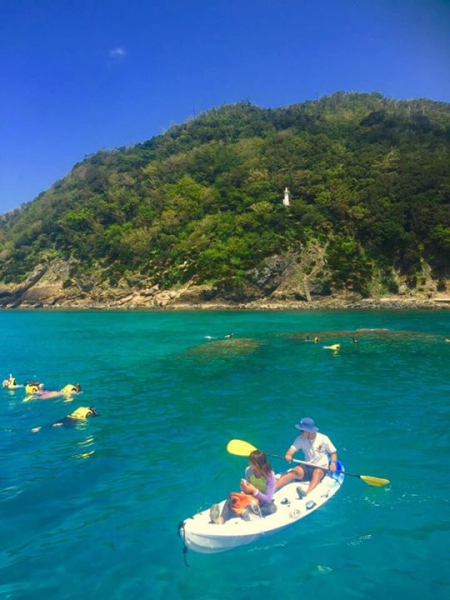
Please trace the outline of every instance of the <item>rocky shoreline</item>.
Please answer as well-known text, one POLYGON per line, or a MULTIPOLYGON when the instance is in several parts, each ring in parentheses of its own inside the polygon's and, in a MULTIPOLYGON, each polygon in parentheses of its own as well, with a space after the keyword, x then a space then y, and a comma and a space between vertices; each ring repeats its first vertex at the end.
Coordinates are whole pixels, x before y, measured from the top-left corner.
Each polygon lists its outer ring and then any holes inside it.
POLYGON ((332 296, 324 298, 316 298, 308 302, 300 300, 264 298, 248 301, 230 301, 218 298, 211 300, 205 300, 200 297, 194 298, 189 293, 189 298, 185 298, 178 291, 164 290, 149 295, 141 292, 128 293, 126 296, 104 293, 99 296, 87 296, 75 298, 58 296, 54 297, 37 298, 36 294, 17 297, 4 296, 0 290, 0 310, 65 310, 130 311, 136 310, 159 311, 196 311, 244 310, 253 311, 297 311, 302 312, 356 310, 383 310, 387 311, 398 310, 450 310, 450 296, 434 297, 430 298, 393 296, 374 298, 360 298, 341 296, 332 296))
POLYGON ((359 301, 347 301, 337 298, 332 298, 327 300, 320 300, 307 303, 295 301, 273 302, 265 300, 255 301, 247 303, 229 304, 218 303, 213 305, 209 304, 191 305, 185 305, 178 303, 165 308, 176 310, 232 310, 277 311, 295 311, 304 312, 323 311, 364 310, 450 310, 450 298, 446 302, 430 300, 410 300, 391 298, 367 299, 363 299, 359 301))
POLYGON ((85 310, 218 310, 293 311, 365 310, 450 310, 450 291, 439 292, 431 284, 421 289, 409 289, 404 286, 398 295, 381 295, 364 298, 359 295, 348 292, 333 295, 311 294, 307 297, 299 295, 298 290, 285 284, 270 294, 257 293, 241 297, 232 296, 224 297, 211 287, 190 283, 175 289, 163 290, 156 284, 139 279, 121 282, 115 287, 94 281, 80 281, 69 279, 67 265, 63 264, 49 268, 42 265, 35 270, 26 281, 19 285, 0 285, 0 309, 85 310))

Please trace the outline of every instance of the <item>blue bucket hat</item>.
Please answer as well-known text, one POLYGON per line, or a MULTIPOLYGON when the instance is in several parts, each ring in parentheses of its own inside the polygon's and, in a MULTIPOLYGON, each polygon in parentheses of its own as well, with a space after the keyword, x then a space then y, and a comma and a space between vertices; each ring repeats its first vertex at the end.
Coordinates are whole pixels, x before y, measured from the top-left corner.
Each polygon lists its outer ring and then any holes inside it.
POLYGON ((315 433, 319 431, 319 430, 315 425, 315 421, 311 418, 306 417, 301 419, 300 423, 295 425, 295 427, 301 431, 307 431, 305 432, 315 433))

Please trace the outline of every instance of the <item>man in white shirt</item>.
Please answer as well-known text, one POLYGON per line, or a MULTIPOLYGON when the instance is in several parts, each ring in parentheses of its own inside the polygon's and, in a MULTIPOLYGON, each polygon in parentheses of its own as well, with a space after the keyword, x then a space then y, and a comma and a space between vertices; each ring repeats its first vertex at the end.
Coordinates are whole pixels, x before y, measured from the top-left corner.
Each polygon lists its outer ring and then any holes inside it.
POLYGON ((325 435, 320 433, 313 419, 305 417, 295 427, 301 431, 301 435, 297 437, 287 451, 285 457, 288 462, 292 462, 294 454, 299 450, 302 450, 304 454, 304 459, 310 465, 299 465, 283 474, 277 479, 276 490, 294 480, 310 481, 306 494, 310 493, 320 482, 326 474, 327 470, 336 471, 338 462, 337 451, 330 439, 325 435))

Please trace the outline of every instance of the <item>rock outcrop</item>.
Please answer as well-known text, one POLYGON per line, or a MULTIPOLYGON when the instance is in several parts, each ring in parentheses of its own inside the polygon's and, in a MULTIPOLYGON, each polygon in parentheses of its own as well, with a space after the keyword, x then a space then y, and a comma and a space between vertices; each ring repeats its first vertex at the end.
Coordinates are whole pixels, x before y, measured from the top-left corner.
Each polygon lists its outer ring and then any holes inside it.
POLYGON ((12 309, 16 308, 125 310, 140 309, 221 309, 278 310, 379 309, 415 308, 420 309, 450 309, 450 288, 437 291, 437 284, 430 278, 424 279, 419 287, 411 289, 398 278, 399 294, 377 293, 368 298, 349 292, 331 292, 326 283, 327 279, 326 266, 321 259, 323 252, 321 248, 315 248, 302 257, 296 255, 274 256, 248 273, 248 286, 238 292, 216 289, 206 285, 197 285, 193 282, 173 289, 163 289, 149 279, 138 277, 122 280, 112 287, 92 274, 85 278, 70 276, 70 264, 60 260, 47 265, 39 265, 27 280, 18 286, 0 286, 0 308, 12 309))

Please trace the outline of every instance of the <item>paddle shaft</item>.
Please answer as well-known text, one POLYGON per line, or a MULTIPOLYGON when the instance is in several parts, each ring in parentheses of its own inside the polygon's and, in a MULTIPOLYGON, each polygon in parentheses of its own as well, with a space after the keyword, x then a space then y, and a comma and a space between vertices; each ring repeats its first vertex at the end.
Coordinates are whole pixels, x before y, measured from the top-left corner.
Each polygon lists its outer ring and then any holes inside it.
MULTIPOLYGON (((326 467, 322 467, 308 462, 292 458, 292 462, 301 464, 315 468, 321 469, 322 470, 326 472, 328 472, 330 469, 326 467)), ((270 453, 265 452, 266 455, 270 456, 284 460, 287 460, 284 456, 276 454, 270 453)), ((361 476, 357 474, 353 474, 348 472, 349 471, 344 471, 345 475, 355 476, 353 477, 361 478, 361 476)))
MULTIPOLYGON (((227 451, 238 456, 249 456, 252 451, 256 450, 256 447, 245 441, 237 439, 232 439, 227 445, 227 451)), ((358 478, 369 485, 377 487, 381 487, 390 483, 389 480, 372 476, 355 474, 344 471, 345 474, 358 478)), ((292 459, 293 462, 306 465, 314 468, 318 468, 326 472, 330 471, 328 467, 323 467, 304 461, 296 459, 292 459)), ((285 457, 277 454, 265 453, 268 455, 285 460, 285 457)))

